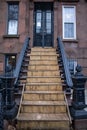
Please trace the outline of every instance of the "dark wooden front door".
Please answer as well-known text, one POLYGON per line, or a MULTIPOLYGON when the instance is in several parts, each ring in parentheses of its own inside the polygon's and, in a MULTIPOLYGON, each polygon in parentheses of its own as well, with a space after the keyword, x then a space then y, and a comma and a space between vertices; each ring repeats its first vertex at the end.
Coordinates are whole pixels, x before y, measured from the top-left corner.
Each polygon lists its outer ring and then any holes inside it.
POLYGON ((44 46, 42 47, 48 46, 52 46, 53 44, 53 7, 52 3, 49 3, 46 2, 42 3, 35 3, 34 18, 34 46, 44 46))

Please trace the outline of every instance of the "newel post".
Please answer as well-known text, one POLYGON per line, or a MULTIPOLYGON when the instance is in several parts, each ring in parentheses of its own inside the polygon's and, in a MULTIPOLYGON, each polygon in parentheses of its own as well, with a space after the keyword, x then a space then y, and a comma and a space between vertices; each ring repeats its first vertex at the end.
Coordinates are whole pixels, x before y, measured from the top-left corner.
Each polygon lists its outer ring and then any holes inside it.
POLYGON ((85 85, 87 78, 87 77, 86 77, 81 73, 82 69, 81 66, 77 66, 76 68, 77 72, 72 78, 74 86, 73 87, 73 99, 72 104, 73 108, 79 110, 77 109, 81 109, 85 108, 86 104, 85 106, 85 85))
POLYGON ((78 65, 77 64, 76 71, 77 71, 75 75, 72 77, 73 83, 73 98, 72 102, 71 115, 73 118, 74 119, 84 119, 82 118, 87 119, 87 111, 84 110, 85 107, 86 109, 85 98, 85 85, 87 78, 86 76, 85 76, 81 73, 82 69, 82 67, 78 65))

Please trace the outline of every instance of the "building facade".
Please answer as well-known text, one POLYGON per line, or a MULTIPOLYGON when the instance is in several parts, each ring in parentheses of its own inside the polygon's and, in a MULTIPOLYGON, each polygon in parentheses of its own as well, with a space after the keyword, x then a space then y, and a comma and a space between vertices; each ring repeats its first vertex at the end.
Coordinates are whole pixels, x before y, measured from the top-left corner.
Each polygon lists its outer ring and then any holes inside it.
POLYGON ((62 41, 63 41, 68 59, 75 65, 78 63, 79 64, 83 67, 83 72, 86 76, 87 74, 87 14, 87 1, 85 0, 0 0, 0 74, 1 74, 7 71, 7 67, 9 64, 12 65, 14 71, 16 64, 17 60, 22 47, 25 39, 27 38, 25 37, 30 37, 30 47, 34 47, 38 46, 43 47, 56 47, 57 45, 57 37, 61 37, 62 41))

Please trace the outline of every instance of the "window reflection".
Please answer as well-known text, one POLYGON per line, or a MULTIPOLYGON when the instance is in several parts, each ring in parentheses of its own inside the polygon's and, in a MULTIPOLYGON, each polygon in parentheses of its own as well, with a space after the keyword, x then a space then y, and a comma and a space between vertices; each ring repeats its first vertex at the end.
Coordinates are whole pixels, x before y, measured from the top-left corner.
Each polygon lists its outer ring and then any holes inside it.
POLYGON ((40 33, 41 29, 41 12, 37 12, 36 17, 36 33, 40 33))
POLYGON ((47 33, 49 33, 50 35, 51 31, 51 12, 47 12, 46 15, 46 29, 47 33))
POLYGON ((14 3, 8 3, 8 34, 17 34, 18 24, 18 4, 14 3))

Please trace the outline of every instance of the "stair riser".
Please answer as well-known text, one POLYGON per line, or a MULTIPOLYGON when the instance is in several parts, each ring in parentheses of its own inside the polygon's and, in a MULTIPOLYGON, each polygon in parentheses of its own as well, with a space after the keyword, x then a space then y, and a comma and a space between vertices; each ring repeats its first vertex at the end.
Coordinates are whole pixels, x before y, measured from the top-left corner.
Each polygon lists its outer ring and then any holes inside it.
POLYGON ((45 105, 47 106, 43 105, 45 106, 39 106, 33 105, 35 106, 31 105, 33 106, 29 105, 29 106, 22 105, 21 110, 21 112, 28 113, 39 113, 44 114, 45 113, 49 114, 52 113, 50 114, 57 113, 55 114, 60 113, 65 113, 66 111, 66 106, 53 106, 45 105))
POLYGON ((60 84, 59 86, 57 85, 52 86, 46 85, 42 86, 44 85, 36 86, 32 85, 34 86, 28 86, 27 84, 26 89, 28 91, 62 91, 62 86, 60 84))
POLYGON ((33 121, 29 122, 31 121, 25 122, 27 121, 18 121, 18 125, 17 126, 18 130, 23 130, 21 129, 26 130, 34 130, 32 129, 36 130, 34 129, 39 130, 44 130, 42 129, 47 130, 51 130, 49 129, 54 130, 70 130, 69 127, 69 122, 67 121, 58 121, 60 122, 54 121, 56 122, 52 121, 47 122, 49 121, 39 121, 41 122, 37 121, 35 122, 33 121))
POLYGON ((30 56, 30 60, 57 60, 57 56, 32 56, 34 55, 30 56))
POLYGON ((60 76, 60 73, 57 71, 38 71, 40 72, 36 71, 30 71, 26 74, 28 74, 28 76, 60 76))
POLYGON ((50 51, 46 52, 41 51, 37 52, 33 51, 32 53, 31 51, 31 55, 41 55, 39 56, 44 55, 56 55, 55 52, 48 52, 50 51))
POLYGON ((31 48, 31 52, 34 52, 32 51, 36 52, 40 51, 40 52, 44 51, 42 52, 55 52, 57 50, 53 48, 44 48, 46 49, 42 48, 31 48))
POLYGON ((64 95, 62 94, 50 94, 52 93, 48 94, 44 94, 40 93, 38 94, 34 93, 36 94, 24 94, 23 96, 24 100, 28 100, 31 101, 29 100, 34 101, 63 101, 64 99, 64 95))
POLYGON ((34 83, 50 83, 54 82, 57 83, 61 83, 61 79, 59 78, 50 78, 46 77, 46 78, 41 77, 43 78, 38 77, 40 78, 33 77, 35 78, 31 77, 33 78, 27 78, 27 82, 34 83))
POLYGON ((41 71, 44 70, 42 71, 50 70, 59 71, 59 70, 58 66, 43 66, 31 65, 33 66, 29 66, 28 68, 29 72, 31 70, 37 71, 41 71))

